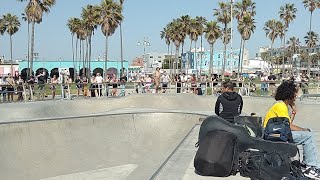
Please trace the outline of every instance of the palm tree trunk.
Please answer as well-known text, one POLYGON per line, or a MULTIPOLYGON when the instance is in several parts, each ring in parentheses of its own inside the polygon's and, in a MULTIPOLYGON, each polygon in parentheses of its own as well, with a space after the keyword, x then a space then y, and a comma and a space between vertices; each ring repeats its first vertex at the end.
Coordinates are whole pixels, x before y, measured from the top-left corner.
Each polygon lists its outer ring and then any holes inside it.
POLYGON ((202 46, 203 44, 202 35, 200 35, 200 75, 201 77, 202 69, 202 62, 203 58, 202 55, 203 57, 202 46))
POLYGON ((85 61, 86 72, 85 70, 86 74, 86 75, 89 79, 90 76, 88 71, 89 71, 91 70, 87 68, 89 67, 88 64, 89 66, 88 62, 89 58, 88 59, 89 55, 89 46, 88 37, 86 40, 86 48, 85 61))
POLYGON ((196 47, 197 39, 195 42, 195 49, 194 54, 194 58, 196 62, 196 76, 198 79, 198 62, 196 56, 196 47))
POLYGON ((238 73, 237 78, 239 79, 240 78, 241 66, 242 62, 241 64, 242 61, 241 61, 243 49, 242 50, 243 44, 243 40, 241 37, 240 46, 240 52, 238 62, 238 68, 237 75, 238 73))
POLYGON ((73 75, 73 79, 75 82, 76 78, 76 67, 75 62, 74 47, 74 34, 72 34, 72 51, 73 65, 74 74, 73 75))
MULTIPOLYGON (((78 66, 77 67, 78 63, 78 39, 79 41, 78 37, 76 40, 76 44, 75 55, 75 59, 76 63, 75 61, 76 65, 76 69, 78 66)), ((79 69, 77 72, 79 73, 79 69)))
MULTIPOLYGON (((269 60, 271 67, 269 70, 271 72, 273 72, 273 59, 271 58, 273 58, 272 54, 274 41, 272 41, 271 46, 271 53, 269 57, 269 60)), ((269 69, 269 64, 268 67, 269 69)))
POLYGON ((179 46, 176 46, 176 50, 175 59, 175 67, 174 70, 176 76, 177 73, 178 65, 179 51, 179 46))
MULTIPOLYGON (((168 44, 168 45, 167 49, 168 47, 167 52, 168 50, 167 54, 169 55, 170 53, 170 44, 168 44)), ((164 66, 165 62, 163 62, 163 68, 164 70, 164 66)), ((169 65, 169 70, 170 68, 170 63, 169 65)), ((169 56, 169 60, 171 57, 169 56)))
POLYGON ((210 57, 209 72, 209 76, 210 78, 213 73, 213 44, 210 44, 210 57))
POLYGON ((10 48, 11 62, 11 75, 13 76, 14 75, 13 72, 13 54, 12 50, 13 52, 12 47, 12 35, 10 35, 10 48))
POLYGON ((181 62, 180 69, 180 73, 182 73, 182 56, 184 52, 184 43, 182 43, 182 47, 181 58, 181 62))
POLYGON ((121 54, 120 55, 121 67, 121 71, 122 75, 124 72, 122 72, 123 70, 123 39, 122 30, 121 21, 119 25, 120 27, 119 26, 120 30, 120 47, 121 45, 120 50, 121 54))
POLYGON ((88 51, 89 50, 88 55, 88 59, 87 63, 88 61, 88 65, 89 71, 88 72, 89 74, 87 75, 91 76, 91 71, 92 73, 91 66, 91 50, 92 46, 91 48, 92 36, 92 32, 89 36, 88 43, 89 43, 89 47, 88 51))
POLYGON ((191 64, 191 57, 192 43, 194 41, 190 40, 190 45, 189 58, 187 59, 189 59, 187 64, 188 64, 187 70, 186 75, 187 73, 187 78, 189 74, 189 69, 191 66, 190 62, 191 64))
POLYGON ((173 52, 172 48, 173 50, 172 45, 171 43, 171 50, 169 59, 169 63, 170 75, 172 78, 172 55, 173 53, 172 50, 173 52))
POLYGON ((27 55, 27 65, 28 63, 27 68, 27 79, 29 79, 30 71, 29 73, 30 65, 30 23, 28 20, 28 43, 27 48, 28 48, 27 52, 28 50, 27 55))
POLYGON ((33 20, 32 24, 32 28, 31 39, 31 48, 30 55, 31 53, 30 57, 31 55, 30 60, 30 71, 29 69, 30 72, 28 73, 32 75, 33 69, 34 52, 34 44, 35 28, 35 23, 33 20))
POLYGON ((224 77, 226 65, 226 50, 227 46, 224 42, 224 58, 223 63, 222 74, 222 78, 224 81, 224 77))
POLYGON ((242 45, 242 55, 240 65, 240 73, 238 73, 240 77, 240 74, 242 74, 243 68, 244 57, 245 47, 245 40, 243 40, 242 45))
POLYGON ((86 66, 85 61, 86 63, 85 59, 86 55, 85 56, 86 50, 85 44, 86 40, 82 40, 82 57, 83 69, 82 67, 83 71, 83 74, 88 78, 85 70, 86 66))
MULTIPOLYGON (((309 46, 308 49, 308 64, 307 73, 310 78, 310 73, 311 69, 310 68, 311 64, 311 60, 310 55, 311 46, 309 46)), ((310 19, 309 34, 309 45, 311 42, 311 37, 312 23, 312 17, 313 13, 311 10, 310 19)))
MULTIPOLYGON (((82 60, 82 53, 81 53, 82 52, 82 40, 80 39, 80 43, 79 43, 79 67, 80 67, 81 61, 82 60)), ((82 69, 82 76, 85 75, 83 74, 83 69, 82 69)), ((79 74, 80 74, 80 71, 81 69, 79 69, 79 74)), ((83 68, 83 67, 82 67, 83 68)))
POLYGON ((286 42, 285 44, 286 39, 286 35, 284 31, 283 47, 283 51, 282 64, 282 74, 284 74, 285 68, 285 58, 286 44, 285 46, 286 42))
POLYGON ((107 67, 108 59, 108 35, 106 36, 105 47, 105 65, 104 69, 105 79, 107 76, 107 71, 108 65, 107 67))

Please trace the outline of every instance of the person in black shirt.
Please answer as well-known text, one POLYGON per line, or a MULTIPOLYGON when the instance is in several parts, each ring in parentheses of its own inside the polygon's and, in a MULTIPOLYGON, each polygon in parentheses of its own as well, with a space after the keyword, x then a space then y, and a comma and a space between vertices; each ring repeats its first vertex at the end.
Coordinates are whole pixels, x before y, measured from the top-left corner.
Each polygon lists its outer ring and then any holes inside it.
POLYGON ((216 102, 215 107, 215 113, 219 116, 230 122, 234 122, 234 117, 240 115, 243 107, 243 101, 241 96, 237 93, 233 91, 234 87, 233 83, 229 81, 227 82, 225 82, 221 85, 223 86, 222 89, 223 94, 219 96, 216 102))
POLYGON ((38 98, 39 100, 41 95, 43 101, 44 99, 44 90, 46 78, 46 74, 44 70, 42 73, 41 73, 37 76, 38 80, 38 86, 39 84, 38 88, 39 92, 38 94, 38 98))
POLYGON ((77 78, 75 82, 76 83, 77 91, 77 97, 79 97, 80 93, 80 92, 83 88, 83 83, 81 78, 78 74, 77 77, 77 78))

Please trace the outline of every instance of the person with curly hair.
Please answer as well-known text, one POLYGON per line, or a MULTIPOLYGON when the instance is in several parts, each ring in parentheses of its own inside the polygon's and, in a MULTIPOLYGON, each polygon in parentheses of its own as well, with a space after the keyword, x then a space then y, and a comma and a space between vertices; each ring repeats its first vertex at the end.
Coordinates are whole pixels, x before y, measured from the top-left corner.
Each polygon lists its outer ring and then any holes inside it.
POLYGON ((266 114, 263 124, 263 127, 266 128, 269 120, 276 117, 284 117, 288 119, 290 123, 290 128, 292 132, 293 143, 297 145, 303 145, 303 162, 306 166, 305 165, 304 173, 307 177, 316 179, 320 179, 320 163, 314 138, 313 134, 310 129, 306 128, 300 127, 294 124, 293 123, 297 110, 295 103, 298 91, 298 87, 294 83, 294 81, 290 80, 288 81, 284 81, 277 89, 274 97, 277 102, 270 108, 266 114), (289 109, 291 109, 291 113, 290 114, 289 109))

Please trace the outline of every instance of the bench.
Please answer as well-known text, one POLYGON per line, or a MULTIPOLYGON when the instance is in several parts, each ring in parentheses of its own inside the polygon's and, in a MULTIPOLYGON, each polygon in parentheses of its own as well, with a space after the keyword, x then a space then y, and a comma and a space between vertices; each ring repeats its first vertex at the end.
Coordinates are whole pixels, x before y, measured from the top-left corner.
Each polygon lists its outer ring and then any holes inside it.
POLYGON ((304 98, 309 97, 316 97, 316 98, 320 97, 320 94, 304 94, 300 96, 300 100, 301 102, 304 98))

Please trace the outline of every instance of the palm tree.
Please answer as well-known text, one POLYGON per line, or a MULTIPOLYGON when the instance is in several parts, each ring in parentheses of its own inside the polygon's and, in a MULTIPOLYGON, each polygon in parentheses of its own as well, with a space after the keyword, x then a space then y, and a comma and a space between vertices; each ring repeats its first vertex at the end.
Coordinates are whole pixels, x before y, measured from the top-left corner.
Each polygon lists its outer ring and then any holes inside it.
POLYGON ((214 48, 213 47, 216 41, 216 40, 220 38, 222 34, 221 31, 221 29, 216 21, 211 21, 206 24, 205 33, 205 37, 210 45, 210 58, 209 71, 209 75, 212 75, 213 71, 213 56, 214 56, 213 52, 214 48))
MULTIPOLYGON (((303 0, 304 7, 310 11, 310 18, 309 29, 309 33, 311 33, 312 29, 312 16, 315 9, 320 7, 320 1, 318 0, 303 0)), ((308 68, 307 73, 310 78, 310 56, 308 59, 308 68)), ((310 49, 309 50, 310 52, 310 49)))
POLYGON ((242 63, 239 62, 238 67, 238 72, 241 68, 240 74, 239 72, 238 75, 238 76, 242 73, 242 69, 244 53, 245 42, 250 39, 250 38, 252 34, 256 28, 255 23, 256 23, 253 18, 252 15, 246 14, 248 15, 244 15, 244 17, 242 17, 238 23, 238 30, 241 35, 242 43, 242 53, 241 57, 242 61, 241 61, 242 63))
MULTIPOLYGON (((195 67, 196 65, 197 75, 198 73, 198 65, 196 57, 196 43, 198 39, 199 33, 199 29, 198 31, 199 25, 198 21, 195 20, 197 19, 191 19, 190 21, 189 32, 189 36, 190 40, 195 42, 194 59, 195 64, 196 62, 195 67)), ((191 53, 191 49, 192 41, 190 44, 190 55, 191 53)), ((190 57, 191 59, 191 56, 190 57)))
MULTIPOLYGON (((170 51, 170 44, 171 46, 170 36, 168 28, 169 28, 168 25, 160 32, 160 35, 161 39, 165 39, 165 41, 167 45, 168 55, 169 55, 170 51)), ((169 64, 171 64, 170 61, 171 63, 171 56, 169 56, 169 60, 169 64)), ((163 66, 162 68, 164 68, 164 63, 163 63, 162 67, 163 66)), ((169 69, 170 69, 170 65, 169 65, 169 69)), ((170 74, 171 76, 171 73, 170 74)))
POLYGON ((74 81, 76 78, 76 65, 75 60, 74 45, 74 37, 78 29, 79 23, 80 23, 80 19, 76 18, 70 18, 68 21, 67 25, 71 33, 72 39, 72 57, 73 61, 74 75, 74 81))
POLYGON ((308 51, 309 56, 308 57, 308 69, 311 65, 315 65, 311 62, 312 58, 311 49, 312 48, 318 45, 319 43, 319 36, 316 32, 312 31, 310 31, 310 33, 309 31, 305 37, 304 36, 305 42, 309 50, 308 51))
MULTIPOLYGON (((252 0, 244 0, 241 2, 237 2, 234 6, 234 13, 236 18, 238 22, 238 27, 242 22, 242 25, 244 21, 243 18, 245 17, 249 18, 249 17, 253 18, 256 14, 256 3, 251 1, 252 0)), ((243 52, 244 54, 244 49, 242 49, 243 45, 243 38, 241 38, 240 45, 240 51, 238 63, 238 79, 240 75, 240 65, 243 52)), ((241 68, 241 73, 242 71, 242 66, 241 68)))
MULTIPOLYGON (((183 31, 181 32, 182 38, 182 43, 181 41, 182 49, 182 53, 180 54, 183 54, 184 50, 184 42, 189 31, 190 26, 190 22, 191 18, 189 15, 183 15, 185 16, 181 16, 178 20, 181 23, 183 31)), ((182 65, 181 63, 181 67, 180 71, 182 71, 182 65)))
MULTIPOLYGON (((269 38, 271 41, 271 52, 272 54, 273 46, 275 40, 279 35, 278 31, 277 28, 278 30, 279 21, 278 21, 274 19, 270 19, 272 20, 268 20, 265 24, 264 28, 263 28, 266 34, 266 37, 270 37, 269 38)), ((273 61, 270 60, 271 63, 273 61)), ((271 64, 272 67, 272 63, 271 64)))
POLYGON ((5 28, 6 26, 6 32, 9 34, 10 38, 10 45, 11 69, 11 74, 13 74, 13 54, 12 41, 12 37, 19 29, 20 25, 21 25, 17 16, 9 13, 5 15, 4 14, 2 18, 5 28))
MULTIPOLYGON (((3 35, 6 30, 6 25, 5 27, 4 21, 1 17, 0 19, 0 35, 3 35)), ((1 63, 1 62, 0 61, 0 63, 1 63)))
POLYGON ((200 51, 201 49, 200 54, 201 52, 200 59, 200 63, 201 61, 200 68, 200 73, 201 75, 202 62, 203 51, 202 53, 203 46, 203 42, 202 38, 204 37, 202 37, 205 30, 205 26, 207 23, 207 19, 204 17, 200 16, 196 16, 196 20, 198 23, 198 33, 200 37, 200 51))
POLYGON ((214 9, 214 17, 215 15, 217 17, 217 21, 223 24, 223 28, 222 39, 224 46, 224 59, 222 73, 222 79, 224 79, 225 70, 227 58, 226 55, 226 49, 227 45, 230 41, 229 35, 230 37, 231 29, 227 27, 231 20, 231 3, 219 2, 219 7, 218 9, 214 9))
MULTIPOLYGON (((28 50, 27 55, 27 64, 28 62, 27 68, 29 69, 30 67, 30 23, 31 23, 29 19, 28 18, 25 13, 20 14, 22 15, 22 19, 23 21, 27 21, 28 23, 28 31, 27 29, 28 33, 27 31, 28 35, 28 41, 27 50, 28 48, 27 52, 28 50)), ((27 72, 27 80, 29 77, 29 70, 27 72)))
MULTIPOLYGON (((316 32, 312 31, 310 33, 309 31, 305 37, 304 36, 305 42, 308 48, 310 49, 316 46, 317 44, 318 46, 319 40, 319 36, 316 32)), ((309 53, 311 53, 310 50, 309 51, 309 53)))
POLYGON ((174 67, 173 67, 175 75, 176 73, 176 69, 178 64, 178 60, 179 56, 178 57, 179 52, 179 48, 183 40, 183 36, 181 32, 183 31, 183 27, 181 21, 179 21, 176 19, 174 19, 169 25, 169 33, 171 36, 171 40, 175 46, 176 47, 175 60, 174 67))
MULTIPOLYGON (((85 41, 87 41, 89 30, 88 32, 87 27, 85 21, 82 19, 77 19, 78 23, 76 27, 75 27, 77 38, 78 39, 80 40, 79 55, 79 65, 82 60, 83 63, 82 74, 86 76, 87 76, 85 69, 86 68, 85 63, 85 57, 84 53, 85 49, 85 41)), ((80 72, 80 69, 79 70, 80 72)))
MULTIPOLYGON (((121 48, 120 46, 121 54, 120 60, 121 62, 121 71, 123 71, 123 59, 124 61, 123 56, 123 40, 122 27, 122 23, 121 21, 119 25, 120 33, 120 44, 121 48)), ((120 4, 122 11, 123 9, 123 5, 125 0, 119 0, 119 4, 120 4)))
POLYGON ((29 74, 31 74, 33 69, 34 45, 35 27, 35 23, 39 23, 38 24, 42 22, 43 14, 44 13, 48 13, 50 12, 50 8, 55 5, 56 0, 17 0, 21 2, 28 1, 28 3, 25 9, 25 12, 27 17, 30 21, 32 26, 31 41, 30 60, 30 65, 29 74))
MULTIPOLYGON (((277 21, 276 25, 276 29, 279 39, 280 37, 281 44, 283 43, 284 39, 285 32, 286 30, 285 26, 281 21, 277 21)), ((278 57, 276 58, 277 62, 276 60, 277 66, 277 73, 279 73, 280 67, 280 61, 279 63, 280 57, 278 57)), ((285 55, 285 51, 284 50, 286 49, 283 49, 282 55, 282 59, 285 55)))
POLYGON ((253 17, 254 16, 256 15, 256 3, 251 1, 252 0, 242 0, 242 2, 237 2, 234 6, 234 12, 235 16, 238 21, 243 18, 243 17, 248 15, 253 17))
POLYGON ((298 53, 300 50, 300 43, 299 38, 293 37, 289 38, 289 39, 286 44, 288 44, 288 52, 289 50, 291 57, 290 55, 290 59, 291 63, 290 61, 291 66, 293 66, 293 61, 292 57, 293 55, 298 53))
MULTIPOLYGON (((281 20, 284 22, 284 27, 285 27, 283 39, 283 48, 285 51, 286 47, 286 31, 288 31, 289 26, 292 21, 296 18, 297 9, 294 4, 285 4, 285 5, 280 7, 279 15, 281 20)), ((284 63, 285 56, 283 52, 282 67, 282 73, 284 73, 285 69, 285 61, 284 63)))
POLYGON ((100 11, 101 17, 100 21, 101 27, 102 32, 106 38, 105 57, 105 68, 104 66, 105 77, 107 76, 107 72, 108 48, 108 37, 112 35, 121 22, 123 18, 122 11, 122 6, 116 3, 111 0, 103 0, 100 6, 100 11))
MULTIPOLYGON (((97 29, 100 19, 100 13, 99 15, 100 9, 100 7, 96 5, 95 6, 91 5, 87 5, 86 7, 82 9, 82 13, 81 16, 84 21, 86 28, 88 31, 88 61, 87 59, 88 67, 90 72, 86 72, 89 73, 91 72, 91 59, 92 41, 92 37, 94 34, 94 30, 97 29)), ((87 74, 88 77, 91 74, 87 74)))

